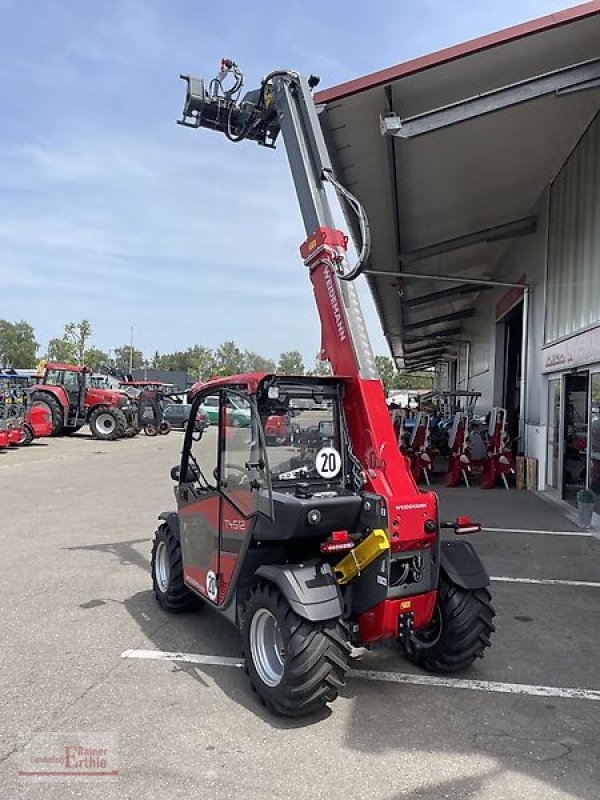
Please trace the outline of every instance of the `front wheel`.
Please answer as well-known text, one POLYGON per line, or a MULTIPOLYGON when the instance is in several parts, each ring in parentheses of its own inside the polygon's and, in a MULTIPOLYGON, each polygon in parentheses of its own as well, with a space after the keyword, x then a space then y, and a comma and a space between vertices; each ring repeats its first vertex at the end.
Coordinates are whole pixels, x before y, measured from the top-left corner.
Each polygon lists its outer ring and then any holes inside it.
POLYGON ((347 627, 340 618, 319 622, 311 622, 297 615, 279 590, 271 582, 258 586, 253 592, 246 607, 242 627, 242 637, 246 668, 253 687, 267 707, 274 712, 288 716, 300 716, 315 713, 334 700, 343 686, 350 652, 347 627))
POLYGON ((89 417, 89 424, 92 434, 96 439, 110 441, 118 439, 124 435, 127 425, 125 416, 121 410, 115 407, 101 407, 94 410, 89 417))
POLYGON ((184 584, 181 548, 179 541, 173 534, 167 524, 163 522, 156 532, 151 553, 151 566, 154 594, 159 604, 164 610, 174 613, 191 610, 199 606, 201 602, 184 584))
POLYGON ((486 648, 490 646, 490 638, 495 629, 492 621, 495 614, 491 601, 491 595, 487 588, 468 590, 451 583, 442 575, 440 582, 436 606, 431 624, 425 629, 412 632, 408 641, 404 642, 405 650, 409 659, 419 666, 430 671, 448 673, 462 670, 470 666, 475 659, 482 657, 486 648))

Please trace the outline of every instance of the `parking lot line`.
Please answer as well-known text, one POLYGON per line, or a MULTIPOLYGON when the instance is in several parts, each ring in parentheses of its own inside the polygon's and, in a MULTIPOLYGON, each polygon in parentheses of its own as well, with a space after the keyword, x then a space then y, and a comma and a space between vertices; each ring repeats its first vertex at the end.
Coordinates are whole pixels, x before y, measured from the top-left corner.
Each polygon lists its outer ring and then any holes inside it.
POLYGON ((122 658, 155 660, 162 661, 180 661, 192 663, 242 668, 244 665, 244 660, 240 658, 227 657, 164 651, 128 649, 121 654, 122 658))
POLYGON ((526 578, 502 576, 491 576, 489 581, 497 582, 517 583, 539 585, 553 585, 577 587, 600 588, 600 582, 559 579, 546 579, 526 578))
POLYGON ((482 531, 487 532, 502 533, 530 534, 560 536, 575 537, 587 537, 596 538, 595 534, 589 531, 564 531, 544 530, 522 529, 482 527, 482 531))
MULTIPOLYGON (((385 671, 354 669, 349 669, 348 677, 374 681, 467 690, 492 693, 512 694, 580 700, 600 701, 600 690, 508 683, 493 681, 477 680, 385 671)), ((189 653, 129 649, 120 654, 122 658, 180 662, 196 664, 242 668, 244 664, 243 660, 238 658, 205 655, 189 653)))

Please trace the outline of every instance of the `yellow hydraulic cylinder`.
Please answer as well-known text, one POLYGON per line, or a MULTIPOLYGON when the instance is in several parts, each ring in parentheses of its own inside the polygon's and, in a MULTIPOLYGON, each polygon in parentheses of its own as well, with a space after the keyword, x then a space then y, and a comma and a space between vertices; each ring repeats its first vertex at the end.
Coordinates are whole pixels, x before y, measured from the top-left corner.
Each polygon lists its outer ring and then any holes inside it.
POLYGON ((388 538, 386 532, 381 529, 374 529, 371 534, 345 556, 334 568, 334 573, 338 584, 347 584, 358 575, 378 557, 390 547, 388 538))

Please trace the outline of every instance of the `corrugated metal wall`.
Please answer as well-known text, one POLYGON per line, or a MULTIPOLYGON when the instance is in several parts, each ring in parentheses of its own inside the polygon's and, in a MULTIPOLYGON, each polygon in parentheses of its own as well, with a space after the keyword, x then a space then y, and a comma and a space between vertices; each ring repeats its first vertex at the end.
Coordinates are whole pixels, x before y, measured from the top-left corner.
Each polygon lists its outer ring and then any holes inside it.
POLYGON ((545 337, 546 344, 600 321, 600 116, 598 114, 553 183, 551 190, 545 337))

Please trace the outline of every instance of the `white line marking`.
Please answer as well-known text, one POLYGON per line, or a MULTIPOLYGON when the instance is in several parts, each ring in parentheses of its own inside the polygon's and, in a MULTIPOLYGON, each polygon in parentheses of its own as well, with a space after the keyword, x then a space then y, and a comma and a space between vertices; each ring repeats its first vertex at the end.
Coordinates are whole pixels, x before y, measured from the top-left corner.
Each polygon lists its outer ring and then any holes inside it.
POLYGON ((506 533, 529 534, 546 535, 574 537, 589 537, 596 538, 594 533, 587 531, 558 531, 544 530, 522 529, 497 528, 489 527, 483 527, 481 531, 496 533, 506 533))
POLYGON ((132 649, 124 651, 121 655, 122 658, 143 659, 165 661, 180 661, 190 663, 243 668, 244 664, 244 660, 240 658, 173 652, 150 650, 137 650, 132 649))
POLYGON ((525 578, 501 576, 493 576, 489 579, 494 582, 502 582, 517 583, 537 585, 555 585, 577 587, 600 588, 600 582, 588 581, 581 581, 557 579, 545 579, 525 578))
MULTIPOLYGON (((423 686, 431 686, 493 693, 516 694, 533 696, 600 701, 600 690, 508 683, 492 681, 476 680, 372 670, 350 669, 348 673, 349 677, 367 680, 423 686)), ((242 659, 177 652, 169 652, 150 650, 126 650, 121 654, 121 658, 133 658, 149 660, 185 662, 187 663, 241 668, 244 664, 242 659)))
POLYGON ((354 677, 370 680, 407 684, 434 686, 494 693, 516 694, 545 697, 555 697, 569 699, 582 699, 596 701, 600 701, 600 691, 596 690, 510 683, 442 677, 435 676, 365 670, 350 670, 348 674, 354 677))

